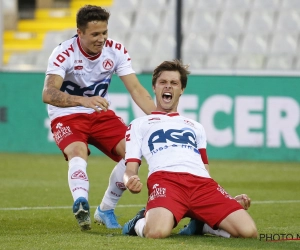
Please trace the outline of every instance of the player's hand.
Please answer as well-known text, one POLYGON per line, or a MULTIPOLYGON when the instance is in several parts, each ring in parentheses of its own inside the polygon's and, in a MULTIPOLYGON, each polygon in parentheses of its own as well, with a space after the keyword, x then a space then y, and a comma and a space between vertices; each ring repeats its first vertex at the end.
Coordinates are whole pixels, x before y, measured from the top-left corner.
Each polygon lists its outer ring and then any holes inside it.
POLYGON ((234 197, 234 199, 240 203, 246 211, 250 206, 251 204, 251 199, 245 194, 241 194, 234 197))
POLYGON ((107 100, 106 99, 99 96, 94 96, 90 97, 84 97, 83 100, 82 106, 89 108, 91 108, 95 110, 96 112, 100 112, 101 110, 106 111, 108 110, 109 104, 107 100))
POLYGON ((136 175, 134 175, 130 177, 125 185, 126 187, 130 192, 135 194, 140 192, 142 188, 143 184, 140 181, 139 177, 136 175))

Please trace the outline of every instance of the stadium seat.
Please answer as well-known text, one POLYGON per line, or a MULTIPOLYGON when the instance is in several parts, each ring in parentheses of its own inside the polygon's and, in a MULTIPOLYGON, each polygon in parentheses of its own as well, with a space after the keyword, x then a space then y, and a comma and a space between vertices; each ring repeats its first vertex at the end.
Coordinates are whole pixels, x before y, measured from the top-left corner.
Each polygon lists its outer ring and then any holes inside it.
POLYGON ((218 11, 222 9, 224 5, 225 1, 226 0, 195 0, 197 3, 195 10, 209 10, 218 11))
POLYGON ((182 60, 184 64, 188 64, 189 66, 189 71, 191 71, 191 73, 203 70, 205 67, 206 60, 206 56, 204 55, 199 55, 199 54, 191 56, 186 56, 188 55, 184 54, 182 60))
POLYGON ((264 66, 265 60, 265 56, 261 54, 246 54, 240 53, 237 58, 236 63, 234 67, 235 69, 244 70, 250 69, 251 70, 262 70, 264 66))
POLYGON ((253 0, 227 0, 224 7, 227 9, 234 10, 244 10, 246 11, 250 9, 253 2, 253 0))
POLYGON ((189 57, 189 58, 194 56, 196 57, 199 55, 204 55, 209 53, 211 49, 212 39, 210 35, 207 35, 199 33, 190 33, 186 35, 185 35, 183 39, 182 46, 182 54, 185 56, 189 57))
POLYGON ((108 33, 109 37, 126 45, 127 44, 128 36, 130 32, 130 30, 133 24, 133 18, 134 12, 121 11, 115 15, 111 15, 111 16, 108 23, 108 33))
POLYGON ((250 15, 246 32, 251 33, 262 34, 267 35, 272 33, 274 28, 275 11, 252 11, 250 15))
POLYGON ((295 70, 300 71, 300 56, 298 56, 296 60, 295 58, 294 69, 295 70))
POLYGON ((160 35, 157 40, 155 39, 154 45, 153 49, 150 54, 151 58, 148 65, 147 66, 146 70, 152 70, 160 63, 164 60, 173 60, 175 57, 176 45, 176 41, 174 36, 171 36, 167 34, 160 34, 160 35))
POLYGON ((298 36, 296 35, 287 34, 283 33, 279 33, 274 35, 272 40, 270 44, 270 53, 273 55, 281 55, 283 54, 288 55, 292 55, 297 54, 298 42, 298 36))
POLYGON ((36 59, 34 64, 36 68, 42 71, 46 71, 48 63, 49 55, 50 57, 51 52, 47 51, 41 51, 37 54, 36 59))
POLYGON ((130 36, 128 43, 128 45, 125 45, 131 58, 132 58, 132 64, 135 71, 141 71, 146 65, 149 60, 152 53, 152 47, 154 42, 153 35, 144 33, 145 34, 139 34, 135 33, 130 36))
POLYGON ((279 9, 280 7, 280 0, 255 0, 254 2, 252 11, 263 10, 274 11, 279 9))
POLYGON ((19 53, 15 53, 10 56, 8 64, 9 65, 14 66, 12 65, 23 64, 34 64, 34 62, 36 58, 37 53, 39 53, 39 51, 26 51, 28 52, 19 53))
POLYGON ((232 69, 234 64, 235 56, 226 54, 213 54, 209 55, 207 61, 205 69, 232 69))
POLYGON ((294 56, 288 55, 270 55, 267 59, 266 65, 266 69, 271 70, 291 70, 293 69, 294 59, 295 61, 294 56))
POLYGON ((227 11, 223 11, 220 18, 218 30, 219 33, 227 34, 240 35, 244 30, 245 20, 246 12, 244 11, 233 11, 229 10, 227 11))
POLYGON ((284 9, 299 10, 300 10, 300 1, 298 0, 282 0, 282 8, 284 9))
POLYGON ((129 12, 135 12, 137 10, 138 6, 140 3, 140 1, 136 0, 113 0, 112 6, 110 8, 113 14, 114 13, 116 12, 121 13, 122 11, 129 12))
POLYGON ((66 40, 70 39, 69 35, 70 34, 59 31, 51 31, 47 32, 44 39, 43 44, 42 50, 52 52, 53 49, 61 43, 66 40))
POLYGON ((117 30, 115 31, 121 32, 128 31, 131 27, 133 23, 133 17, 132 13, 123 11, 120 12, 120 13, 111 16, 108 23, 109 32, 112 30, 117 30))
MULTIPOLYGON (((182 2, 183 12, 185 13, 189 13, 191 11, 198 9, 197 7, 198 5, 198 1, 196 0, 185 0, 183 1, 182 2)), ((169 7, 177 8, 176 7, 176 1, 170 1, 169 7)))
POLYGON ((200 11, 196 13, 193 14, 190 21, 190 27, 187 26, 187 30, 185 32, 191 33, 195 32, 193 33, 211 34, 216 32, 217 24, 217 14, 219 14, 215 11, 211 11, 209 10, 207 11, 200 11))
POLYGON ((280 12, 275 30, 273 31, 276 32, 287 33, 287 34, 291 33, 298 34, 300 31, 300 9, 299 11, 293 10, 284 10, 280 12))
POLYGON ((161 63, 166 60, 171 60, 175 59, 174 56, 172 56, 168 54, 163 54, 159 55, 151 55, 149 62, 147 64, 143 70, 143 72, 146 72, 153 73, 153 70, 161 63))
MULTIPOLYGON (((162 18, 162 23, 161 23, 159 32, 162 33, 166 33, 170 35, 174 35, 175 37, 176 26, 176 22, 175 15, 176 17, 175 9, 171 9, 168 11, 166 11, 162 18)), ((188 21, 188 19, 185 12, 183 13, 182 14, 183 17, 182 22, 182 32, 183 34, 187 32, 189 24, 188 21)))
POLYGON ((166 10, 168 6, 168 1, 166 0, 150 0, 152 1, 146 0, 139 0, 140 4, 138 6, 138 11, 144 10, 148 11, 159 12, 163 10, 166 10))
POLYGON ((252 34, 251 33, 245 35, 241 42, 240 52, 244 54, 261 54, 263 55, 267 53, 268 49, 268 43, 269 37, 268 35, 252 34))
POLYGON ((143 9, 145 10, 140 10, 137 12, 135 20, 132 27, 132 33, 152 33, 150 34, 160 33, 160 28, 162 20, 162 15, 161 11, 156 11, 156 12, 143 9))
POLYGON ((217 35, 212 45, 212 52, 216 54, 235 54, 238 52, 239 46, 239 37, 240 36, 218 34, 220 35, 217 35))
POLYGON ((88 0, 90 1, 82 0, 71 0, 70 3, 70 8, 73 9, 78 9, 86 4, 95 5, 101 5, 103 7, 110 7, 112 4, 114 0, 88 0))

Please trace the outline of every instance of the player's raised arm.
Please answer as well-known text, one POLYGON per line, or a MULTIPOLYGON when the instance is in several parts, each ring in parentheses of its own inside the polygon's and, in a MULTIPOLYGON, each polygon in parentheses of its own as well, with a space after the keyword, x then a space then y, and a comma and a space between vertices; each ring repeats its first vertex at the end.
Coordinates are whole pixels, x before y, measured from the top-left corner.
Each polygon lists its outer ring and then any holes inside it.
POLYGON ((138 175, 138 173, 139 163, 135 162, 127 162, 126 167, 126 169, 124 175, 124 183, 126 187, 132 193, 138 193, 141 191, 143 184, 142 184, 138 175))

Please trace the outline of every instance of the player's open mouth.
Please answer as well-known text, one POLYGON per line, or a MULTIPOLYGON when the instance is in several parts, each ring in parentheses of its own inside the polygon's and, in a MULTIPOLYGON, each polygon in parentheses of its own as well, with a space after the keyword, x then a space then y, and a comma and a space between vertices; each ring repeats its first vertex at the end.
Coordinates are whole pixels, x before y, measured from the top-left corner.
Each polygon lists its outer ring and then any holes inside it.
POLYGON ((162 97, 164 101, 169 102, 172 100, 172 94, 168 92, 164 92, 166 93, 163 93, 162 97))

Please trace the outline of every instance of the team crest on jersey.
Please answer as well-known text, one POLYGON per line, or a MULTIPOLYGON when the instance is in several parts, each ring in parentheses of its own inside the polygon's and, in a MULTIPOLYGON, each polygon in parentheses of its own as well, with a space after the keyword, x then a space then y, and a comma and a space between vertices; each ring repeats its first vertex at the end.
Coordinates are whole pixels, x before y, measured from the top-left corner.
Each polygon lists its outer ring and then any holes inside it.
POLYGON ((104 69, 109 70, 113 68, 114 64, 112 60, 110 59, 106 59, 102 62, 104 63, 102 64, 104 69))

